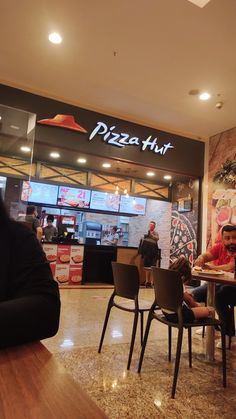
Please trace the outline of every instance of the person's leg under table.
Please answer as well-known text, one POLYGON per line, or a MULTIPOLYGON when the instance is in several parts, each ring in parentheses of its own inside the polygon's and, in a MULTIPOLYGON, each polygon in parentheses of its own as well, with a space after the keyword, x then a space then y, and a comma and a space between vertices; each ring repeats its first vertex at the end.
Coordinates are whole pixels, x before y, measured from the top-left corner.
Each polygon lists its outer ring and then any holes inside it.
MULTIPOLYGON (((215 336, 215 331, 214 327, 208 326, 207 325, 206 338, 206 360, 211 362, 214 361, 215 344, 214 340, 215 336)), ((208 282, 207 287, 207 306, 214 307, 215 307, 215 283, 213 282, 208 282)))

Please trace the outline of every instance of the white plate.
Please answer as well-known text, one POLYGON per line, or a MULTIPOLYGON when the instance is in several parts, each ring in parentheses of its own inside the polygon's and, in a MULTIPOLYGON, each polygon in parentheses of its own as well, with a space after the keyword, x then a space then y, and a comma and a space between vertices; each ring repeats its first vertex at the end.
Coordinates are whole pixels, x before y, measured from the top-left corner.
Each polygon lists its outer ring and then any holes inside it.
POLYGON ((204 270, 200 271, 194 271, 197 272, 200 274, 209 275, 221 275, 225 273, 224 271, 214 270, 204 270))

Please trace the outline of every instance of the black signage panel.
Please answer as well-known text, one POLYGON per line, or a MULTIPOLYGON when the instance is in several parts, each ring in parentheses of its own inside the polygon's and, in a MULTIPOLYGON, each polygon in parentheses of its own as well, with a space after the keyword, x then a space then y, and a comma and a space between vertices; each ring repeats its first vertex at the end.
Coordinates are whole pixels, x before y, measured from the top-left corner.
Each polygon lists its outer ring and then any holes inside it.
MULTIPOLYGON (((194 176, 203 176, 204 168, 204 143, 181 136, 150 128, 74 106, 5 86, 0 84, 0 97, 3 104, 36 113, 38 123, 36 129, 36 152, 35 159, 41 159, 40 150, 44 145, 55 146, 64 150, 72 150, 78 153, 82 153, 117 159, 129 162, 135 162, 142 165, 194 176)), ((69 162, 60 160, 61 164, 72 164, 69 162)))

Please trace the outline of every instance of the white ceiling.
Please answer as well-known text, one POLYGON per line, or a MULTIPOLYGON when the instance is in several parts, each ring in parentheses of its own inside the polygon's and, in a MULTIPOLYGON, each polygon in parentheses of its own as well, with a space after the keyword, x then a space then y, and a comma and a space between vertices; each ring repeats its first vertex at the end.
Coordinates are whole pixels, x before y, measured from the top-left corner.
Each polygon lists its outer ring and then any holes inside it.
POLYGON ((0 81, 4 83, 80 106, 143 124, 196 138, 202 139, 236 126, 236 0, 211 0, 203 9, 186 0, 49 0, 41 0, 37 2, 32 0, 1 0, 0 5, 1 24, 0 29, 0 81), (213 94, 209 102, 200 102, 197 97, 187 94, 192 89, 206 90, 213 94), (52 45, 47 41, 48 34, 53 31, 59 31, 64 38, 62 45, 52 45), (222 109, 216 109, 215 105, 219 100, 225 102, 222 109))

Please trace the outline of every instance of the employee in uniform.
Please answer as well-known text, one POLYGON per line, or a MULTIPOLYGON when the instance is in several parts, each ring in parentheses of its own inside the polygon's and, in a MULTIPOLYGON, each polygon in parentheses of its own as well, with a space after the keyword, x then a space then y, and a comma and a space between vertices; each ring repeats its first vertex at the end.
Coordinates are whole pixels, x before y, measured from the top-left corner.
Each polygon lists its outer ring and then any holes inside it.
POLYGON ((113 226, 111 229, 110 233, 107 238, 106 237, 103 243, 109 245, 117 246, 119 238, 119 234, 117 232, 118 228, 117 226, 113 226))
POLYGON ((46 241, 52 241, 52 238, 57 236, 58 232, 57 233, 57 229, 53 224, 54 220, 54 216, 51 214, 50 213, 47 217, 47 225, 48 226, 44 227, 43 232, 46 241))

